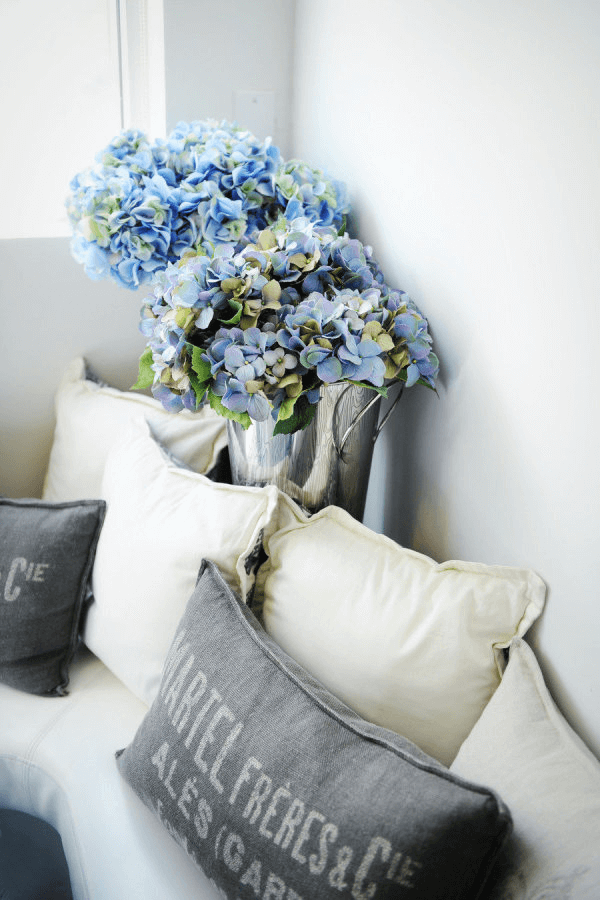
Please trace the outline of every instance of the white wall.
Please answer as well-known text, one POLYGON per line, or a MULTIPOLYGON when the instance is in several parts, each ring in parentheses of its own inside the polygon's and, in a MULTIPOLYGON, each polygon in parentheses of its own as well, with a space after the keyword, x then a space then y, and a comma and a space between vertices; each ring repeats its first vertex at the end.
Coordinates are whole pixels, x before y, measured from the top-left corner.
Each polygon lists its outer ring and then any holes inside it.
POLYGON ((69 238, 0 240, 0 308, 2 376, 0 380, 0 494, 11 496, 40 496, 54 428, 53 398, 58 383, 70 360, 81 354, 99 375, 120 389, 130 388, 137 378, 139 356, 145 347, 143 337, 138 330, 141 292, 125 290, 108 281, 92 282, 70 256, 69 238))
POLYGON ((167 127, 169 131, 179 120, 189 121, 208 118, 236 120, 241 127, 251 130, 260 138, 271 136, 286 158, 290 156, 292 55, 295 0, 255 0, 250 4, 232 0, 163 0, 165 15, 165 50, 167 127), (238 92, 252 92, 258 95, 258 107, 253 109, 252 98, 237 97, 238 92), (272 128, 262 126, 271 119, 272 128))
POLYGON ((428 317, 442 364, 439 398, 417 387, 405 394, 391 426, 379 439, 367 510, 368 524, 439 559, 458 558, 534 568, 550 586, 546 612, 532 636, 548 679, 566 715, 598 753, 600 749, 600 595, 600 425, 598 340, 600 336, 600 6, 593 0, 378 0, 367 5, 357 0, 297 0, 293 151, 345 179, 351 190, 358 236, 373 246, 389 281, 411 293, 428 317))

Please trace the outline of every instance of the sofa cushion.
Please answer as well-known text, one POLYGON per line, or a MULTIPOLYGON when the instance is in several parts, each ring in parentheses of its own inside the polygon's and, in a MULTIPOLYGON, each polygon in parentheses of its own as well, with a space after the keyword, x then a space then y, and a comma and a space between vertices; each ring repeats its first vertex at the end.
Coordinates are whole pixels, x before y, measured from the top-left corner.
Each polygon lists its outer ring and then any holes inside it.
POLYGON ((352 708, 371 721, 404 735, 443 763, 450 763, 499 683, 503 659, 499 649, 507 646, 515 635, 523 635, 544 607, 545 587, 540 578, 529 570, 456 561, 439 564, 368 529, 338 507, 328 507, 308 519, 292 501, 281 501, 281 528, 264 543, 269 558, 261 570, 255 595, 262 598, 264 626, 281 647, 352 708))
POLYGON ((39 897, 45 900, 72 900, 69 875, 60 837, 56 830, 38 818, 20 811, 0 809, 0 896, 5 900, 34 900, 39 897))
POLYGON ((92 500, 55 504, 35 499, 16 499, 0 498, 0 681, 31 693, 57 695, 65 692, 69 678, 69 667, 78 639, 78 630, 106 505, 102 500, 92 500))
POLYGON ((598 900, 600 880, 600 764, 566 722, 549 694, 533 651, 524 641, 516 639, 511 646, 509 662, 499 687, 455 759, 451 770, 464 777, 476 779, 499 791, 510 806, 514 819, 514 831, 499 859, 490 880, 489 900, 529 900, 533 898, 556 898, 562 900, 598 900))
POLYGON ((164 660, 194 585, 203 556, 217 562, 232 585, 246 597, 254 582, 254 566, 263 534, 273 527, 278 495, 275 487, 256 488, 215 483, 203 476, 180 467, 165 454, 153 438, 146 422, 133 421, 109 453, 102 489, 108 503, 106 519, 97 554, 93 576, 94 601, 88 611, 83 632, 85 642, 137 696, 150 704, 157 692, 164 660))
POLYGON ((158 401, 141 393, 117 390, 96 380, 87 370, 84 360, 80 357, 73 360, 64 375, 55 397, 56 424, 43 493, 44 499, 56 501, 101 497, 103 472, 109 449, 133 418, 142 418, 148 421, 159 441, 193 470, 205 473, 216 464, 220 452, 227 444, 225 420, 208 408, 195 413, 184 411, 176 415, 167 412, 158 401))
POLYGON ((72 663, 69 695, 58 699, 30 695, 0 684, 0 807, 21 810, 49 822, 61 834, 74 900, 218 900, 218 895, 181 849, 165 833, 162 827, 130 791, 118 772, 114 758, 114 750, 131 740, 147 709, 106 667, 85 648, 79 648, 72 663))
POLYGON ((318 898, 404 896, 425 900, 475 898, 510 824, 509 812, 492 792, 452 776, 447 770, 398 735, 365 722, 332 695, 282 651, 264 631, 248 607, 231 590, 213 563, 205 561, 167 659, 159 694, 132 741, 118 756, 118 766, 128 783, 203 870, 229 897, 318 898))

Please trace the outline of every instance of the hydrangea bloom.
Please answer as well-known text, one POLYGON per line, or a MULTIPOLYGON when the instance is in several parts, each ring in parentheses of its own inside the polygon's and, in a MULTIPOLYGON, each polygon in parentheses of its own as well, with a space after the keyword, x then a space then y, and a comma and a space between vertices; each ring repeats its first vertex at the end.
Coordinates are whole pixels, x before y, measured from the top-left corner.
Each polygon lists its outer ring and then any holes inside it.
POLYGON ((191 250, 211 256, 221 243, 231 243, 238 249, 257 238, 258 232, 283 214, 290 219, 302 215, 317 223, 339 227, 348 208, 346 188, 301 161, 284 162, 278 148, 229 123, 210 120, 178 124, 168 137, 151 143, 141 131, 125 130, 97 155, 95 165, 74 177, 66 207, 73 230, 72 253, 91 278, 111 277, 121 285, 133 290, 191 250))
POLYGON ((212 256, 189 255, 157 274, 153 293, 142 304, 140 328, 148 340, 141 362, 138 388, 148 387, 169 411, 201 408, 206 402, 224 416, 248 425, 272 415, 277 421, 276 429, 291 431, 308 425, 322 385, 341 381, 363 384, 385 394, 385 384, 399 379, 410 386, 418 382, 434 389, 439 366, 426 321, 407 293, 388 288, 369 247, 330 226, 319 226, 304 216, 288 222, 283 215, 275 225, 259 233, 257 240, 236 253, 230 245, 218 247, 212 256))

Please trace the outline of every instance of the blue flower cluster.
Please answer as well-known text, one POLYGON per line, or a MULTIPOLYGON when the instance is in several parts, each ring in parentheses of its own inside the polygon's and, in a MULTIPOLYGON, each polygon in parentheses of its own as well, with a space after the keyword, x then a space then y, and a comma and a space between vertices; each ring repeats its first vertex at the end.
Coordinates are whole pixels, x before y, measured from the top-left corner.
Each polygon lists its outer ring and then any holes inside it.
POLYGON ((317 225, 304 216, 288 221, 283 217, 259 234, 257 240, 237 253, 231 245, 218 247, 212 256, 189 255, 156 274, 154 293, 143 302, 140 327, 148 342, 140 363, 140 379, 136 387, 149 387, 168 411, 195 410, 208 403, 221 414, 247 425, 274 416, 280 429, 294 431, 308 423, 322 385, 337 382, 359 383, 385 393, 385 382, 402 379, 408 387, 418 382, 434 388, 439 366, 426 321, 406 292, 389 289, 369 247, 330 226, 317 225))
POLYGON ((122 132, 97 156, 95 164, 72 179, 66 206, 73 231, 72 254, 85 268, 86 274, 93 279, 112 277, 119 285, 132 289, 152 280, 154 274, 190 251, 211 256, 222 243, 231 243, 238 249, 257 238, 258 232, 277 220, 282 213, 290 220, 300 215, 315 223, 340 227, 348 207, 346 188, 300 160, 284 162, 278 148, 229 123, 210 120, 178 124, 168 137, 151 143, 143 133, 134 129, 122 132))

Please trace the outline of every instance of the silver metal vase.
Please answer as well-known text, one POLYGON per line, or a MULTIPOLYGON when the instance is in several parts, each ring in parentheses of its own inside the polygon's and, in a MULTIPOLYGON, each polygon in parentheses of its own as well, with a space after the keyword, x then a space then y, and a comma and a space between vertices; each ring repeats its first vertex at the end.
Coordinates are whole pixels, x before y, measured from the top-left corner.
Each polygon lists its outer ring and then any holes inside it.
POLYGON ((262 422, 255 422, 246 430, 231 420, 227 422, 232 478, 235 484, 259 486, 273 483, 311 514, 328 505, 339 505, 360 521, 363 517, 374 444, 376 439, 400 397, 398 396, 378 426, 381 397, 369 389, 346 383, 337 383, 322 387, 314 418, 307 428, 289 435, 273 435, 274 422, 271 417, 262 422))

